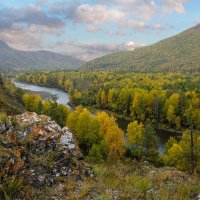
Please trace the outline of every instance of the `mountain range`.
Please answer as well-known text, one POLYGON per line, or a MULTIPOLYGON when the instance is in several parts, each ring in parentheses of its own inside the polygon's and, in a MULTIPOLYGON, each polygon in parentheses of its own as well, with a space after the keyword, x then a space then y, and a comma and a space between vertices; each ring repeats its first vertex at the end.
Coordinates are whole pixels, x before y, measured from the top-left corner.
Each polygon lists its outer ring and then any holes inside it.
POLYGON ((84 62, 78 59, 74 58, 73 57, 59 54, 48 51, 23 51, 14 49, 8 46, 5 42, 0 40, 0 71, 8 71, 12 70, 18 72, 30 71, 37 70, 60 70, 64 69, 69 70, 74 69, 78 69, 84 62))
POLYGON ((155 44, 148 46, 136 49, 132 51, 115 53, 113 54, 104 56, 100 58, 95 59, 87 63, 84 67, 84 69, 93 70, 122 70, 129 71, 152 72, 179 72, 196 73, 200 72, 200 24, 179 34, 169 38, 163 40, 155 44))
POLYGON ((200 73, 200 24, 196 26, 186 30, 181 33, 169 38, 163 40, 155 44, 135 49, 136 50, 115 53, 95 59, 86 63, 78 59, 72 57, 59 54, 48 51, 23 51, 14 49, 10 47, 4 42, 0 40, 0 71, 8 71, 12 70, 16 72, 22 72, 42 70, 73 70, 78 69, 82 66, 82 70, 121 70, 128 71, 151 72, 173 72, 200 73))

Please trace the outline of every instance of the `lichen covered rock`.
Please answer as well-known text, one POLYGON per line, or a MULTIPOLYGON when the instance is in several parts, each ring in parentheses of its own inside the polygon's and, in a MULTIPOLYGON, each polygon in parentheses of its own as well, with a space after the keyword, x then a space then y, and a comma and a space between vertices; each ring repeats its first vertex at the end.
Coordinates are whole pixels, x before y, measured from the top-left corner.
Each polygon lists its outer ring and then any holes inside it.
MULTIPOLYGON (((14 117, 9 117, 8 121, 0 126, 0 177, 1 184, 6 177, 19 175, 24 177, 25 183, 35 188, 39 189, 45 186, 50 186, 58 182, 60 178, 70 179, 72 178, 76 181, 83 181, 85 174, 88 174, 88 168, 84 166, 83 157, 80 151, 74 136, 67 127, 62 128, 47 116, 43 115, 38 116, 38 114, 28 112, 14 117)), ((92 175, 92 169, 89 175, 92 175)))

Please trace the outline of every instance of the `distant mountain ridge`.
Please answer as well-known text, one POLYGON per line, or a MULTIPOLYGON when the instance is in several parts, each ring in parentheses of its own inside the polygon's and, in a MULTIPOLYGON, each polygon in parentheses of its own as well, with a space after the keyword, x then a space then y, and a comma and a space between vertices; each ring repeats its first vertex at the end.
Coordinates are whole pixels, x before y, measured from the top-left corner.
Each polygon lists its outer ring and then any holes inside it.
POLYGON ((10 70, 19 71, 23 71, 44 70, 51 70, 74 69, 78 69, 84 62, 78 59, 72 57, 59 54, 48 51, 22 51, 14 49, 10 47, 4 42, 0 40, 0 70, 3 71, 10 70))
POLYGON ((87 63, 84 67, 84 69, 93 70, 123 70, 130 71, 153 72, 177 72, 200 73, 200 24, 179 34, 169 38, 163 40, 155 44, 148 46, 136 49, 133 51, 115 53, 113 54, 104 56, 100 58, 95 59, 87 63))

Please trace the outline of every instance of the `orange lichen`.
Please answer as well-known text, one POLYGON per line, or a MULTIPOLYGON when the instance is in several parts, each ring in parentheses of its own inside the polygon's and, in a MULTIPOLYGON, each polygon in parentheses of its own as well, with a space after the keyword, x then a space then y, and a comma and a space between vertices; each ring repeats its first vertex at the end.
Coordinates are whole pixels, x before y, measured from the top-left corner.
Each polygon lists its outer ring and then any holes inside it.
POLYGON ((15 134, 10 132, 11 133, 7 133, 6 138, 9 143, 16 143, 16 138, 15 134))
POLYGON ((25 163, 24 160, 22 160, 18 161, 15 165, 12 166, 11 170, 12 172, 16 172, 20 170, 24 167, 25 163))
POLYGON ((21 153, 19 149, 18 148, 14 148, 13 151, 13 153, 18 160, 21 156, 21 153))

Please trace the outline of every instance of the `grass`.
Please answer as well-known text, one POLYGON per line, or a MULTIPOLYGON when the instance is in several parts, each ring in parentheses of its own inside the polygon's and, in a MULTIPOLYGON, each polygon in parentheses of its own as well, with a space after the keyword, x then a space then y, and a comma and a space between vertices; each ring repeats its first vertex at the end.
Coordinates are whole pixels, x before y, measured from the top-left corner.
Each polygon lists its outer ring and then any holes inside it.
MULTIPOLYGON (((90 179, 88 179, 83 183, 83 187, 81 188, 81 192, 86 195, 92 195, 96 197, 93 199, 122 199, 126 200, 131 199, 146 200, 153 199, 151 200, 170 199, 179 200, 194 199, 194 197, 197 197, 200 192, 200 186, 199 177, 191 177, 186 180, 173 179, 172 175, 168 171, 157 169, 159 168, 144 166, 138 168, 136 163, 132 163, 126 164, 122 163, 118 163, 114 165, 99 164, 93 165, 94 171, 96 175, 96 179, 92 183, 90 179), (153 172, 154 169, 156 173, 152 176, 150 172, 153 172)), ((84 199, 81 195, 79 199, 84 199)))
POLYGON ((169 169, 161 168, 160 169, 149 165, 139 165, 135 162, 128 162, 130 163, 100 164, 92 164, 93 169, 95 174, 95 178, 87 178, 82 182, 76 182, 73 178, 67 179, 62 177, 58 182, 60 183, 50 188, 46 187, 40 191, 36 191, 33 200, 47 200, 53 197, 57 198, 59 200, 61 199, 66 200, 89 200, 87 199, 96 200, 133 200, 167 200, 171 199, 176 200, 191 200, 196 199, 200 192, 200 181, 199 177, 193 177, 186 175, 184 179, 174 178, 174 171, 169 169))
POLYGON ((13 177, 6 178, 6 180, 4 180, 4 184, 2 186, 0 183, 0 199, 3 200, 8 200, 19 199, 18 197, 20 196, 21 199, 31 200, 31 198, 32 188, 28 186, 24 185, 24 181, 23 177, 17 177, 11 176, 13 177))
POLYGON ((51 167, 55 162, 55 160, 59 152, 58 149, 53 152, 46 153, 43 157, 43 155, 39 155, 32 153, 31 152, 32 164, 45 166, 47 167, 51 167))
POLYGON ((0 112, 4 112, 10 114, 18 114, 25 111, 24 107, 16 101, 16 99, 14 95, 11 95, 9 91, 7 90, 9 89, 4 89, 0 87, 0 112))

